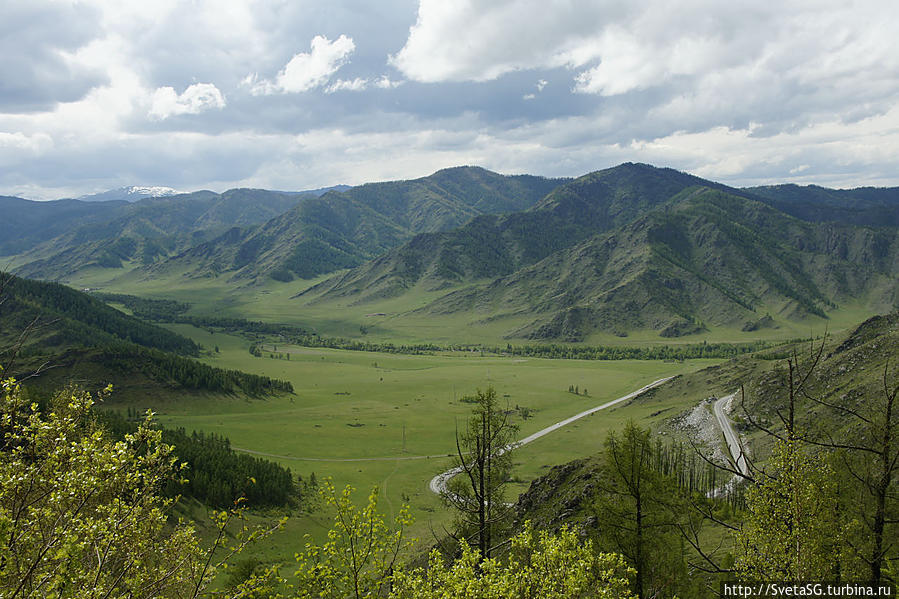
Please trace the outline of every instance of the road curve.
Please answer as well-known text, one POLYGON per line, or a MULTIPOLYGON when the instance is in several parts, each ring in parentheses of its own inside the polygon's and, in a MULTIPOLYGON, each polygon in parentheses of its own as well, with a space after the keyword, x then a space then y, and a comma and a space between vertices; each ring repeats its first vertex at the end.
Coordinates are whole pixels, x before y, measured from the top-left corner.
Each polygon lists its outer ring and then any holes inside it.
POLYGON ((739 436, 734 430, 730 421, 725 413, 724 409, 734 398, 736 394, 733 393, 716 400, 713 405, 713 410, 715 417, 727 443, 731 457, 736 469, 744 476, 750 476, 750 471, 740 441, 739 436))
MULTIPOLYGON (((560 421, 509 445, 501 449, 499 453, 501 454, 531 442, 591 414, 634 398, 648 390, 668 381, 675 377, 666 377, 655 381, 637 390, 619 398, 601 405, 582 412, 564 420, 560 421)), ((434 493, 439 495, 447 492, 447 482, 462 471, 462 467, 458 466, 432 477, 428 488, 434 493)))

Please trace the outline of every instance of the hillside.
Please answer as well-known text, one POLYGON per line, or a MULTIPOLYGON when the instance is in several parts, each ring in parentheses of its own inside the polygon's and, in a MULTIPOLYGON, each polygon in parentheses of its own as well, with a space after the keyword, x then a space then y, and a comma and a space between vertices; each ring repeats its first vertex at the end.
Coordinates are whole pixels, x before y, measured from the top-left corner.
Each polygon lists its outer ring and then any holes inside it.
POLYGON ((464 314, 473 321, 527 315, 531 324, 506 332, 509 337, 579 341, 595 330, 624 336, 633 329, 653 329, 666 338, 700 332, 707 324, 747 330, 775 325, 778 319, 826 318, 827 312, 842 303, 862 299, 875 311, 891 308, 899 299, 899 231, 892 229, 800 221, 743 193, 714 184, 670 170, 638 165, 624 165, 564 184, 527 212, 497 217, 481 217, 453 232, 420 236, 376 260, 315 286, 301 296, 317 303, 344 302, 359 304, 399 296, 417 285, 433 291, 447 288, 447 293, 417 311, 437 317, 464 314))
MULTIPOLYGON (((93 213, 90 222, 70 224, 54 236, 42 235, 42 243, 29 248, 18 260, 24 264, 15 270, 17 274, 31 278, 67 281, 77 270, 92 266, 119 268, 130 261, 140 265, 151 264, 181 250, 214 237, 234 226, 249 227, 266 221, 286 211, 303 199, 297 195, 249 189, 234 189, 221 194, 205 191, 158 198, 147 198, 131 204, 115 203, 112 211, 107 210, 105 219, 93 213)), ((78 206, 102 206, 109 203, 81 202, 70 200, 78 206)), ((54 211, 46 210, 45 218, 53 218, 54 211)), ((29 210, 39 211, 37 207, 26 206, 29 210)))
POLYGON ((106 220, 121 214, 127 210, 127 203, 123 201, 113 202, 87 202, 76 200, 61 200, 45 202, 32 201, 16 197, 0 196, 0 255, 6 256, 26 251, 50 238, 56 237, 81 226, 106 220))
POLYGON ((453 229, 480 215, 521 210, 532 205, 561 181, 530 176, 503 176, 477 167, 459 167, 440 171, 423 179, 366 184, 342 192, 332 191, 316 199, 306 200, 291 210, 253 229, 232 229, 220 236, 179 253, 171 259, 148 270, 149 277, 164 272, 183 272, 193 276, 211 276, 228 272, 235 280, 249 280, 266 275, 281 281, 288 281, 296 277, 307 278, 361 264, 408 240, 419 233, 453 229))
POLYGON ((190 339, 123 313, 88 295, 60 284, 27 280, 0 273, 0 363, 6 375, 29 379, 29 384, 42 388, 58 387, 75 380, 89 387, 103 387, 111 383, 124 392, 116 397, 124 397, 134 390, 143 395, 157 396, 171 389, 259 395, 292 390, 289 383, 231 370, 222 370, 188 358, 199 354, 200 348, 190 339))
POLYGON ((740 328, 752 326, 770 312, 782 318, 822 317, 840 302, 870 295, 878 306, 892 306, 899 296, 896 281, 897 232, 836 225, 816 226, 793 219, 753 201, 701 187, 626 226, 553 255, 532 266, 492 282, 451 294, 424 309, 437 313, 482 307, 505 312, 532 312, 537 316, 531 325, 515 333, 532 338, 578 341, 595 329, 621 334, 633 329, 653 329, 666 338, 698 332, 706 324, 740 328))
MULTIPOLYGON (((847 335, 828 340, 796 406, 796 426, 800 435, 815 437, 836 437, 846 433, 860 435, 855 429, 862 423, 851 414, 862 414, 871 419, 883 401, 885 384, 893 389, 899 380, 899 310, 887 314, 874 316, 857 326, 847 335)), ((770 370, 760 376, 754 377, 746 387, 745 409, 758 421, 776 430, 782 431, 783 427, 778 413, 787 414, 787 381, 784 368, 770 370)), ((799 355, 800 371, 806 373, 813 363, 818 346, 804 347, 799 355)))
POLYGON ((528 210, 500 216, 482 216, 455 230, 443 233, 419 235, 408 243, 363 266, 310 290, 310 294, 323 294, 322 298, 353 297, 356 302, 398 295, 423 280, 431 288, 441 288, 449 282, 462 282, 507 275, 592 236, 629 222, 644 212, 664 202, 687 187, 704 181, 670 169, 662 169, 640 164, 625 164, 618 167, 589 174, 559 186, 528 210))
MULTIPOLYGON (((821 357, 795 401, 796 433, 803 451, 836 458, 826 462, 839 496, 839 517, 858 518, 851 528, 839 529, 836 517, 831 528, 867 542, 873 537, 876 485, 886 485, 886 514, 895 514, 895 446, 889 446, 889 435, 895 433, 898 417, 885 398, 884 387, 894 392, 899 381, 899 311, 870 318, 845 335, 827 339, 821 357), (893 478, 881 479, 879 449, 885 438, 893 478), (844 452, 847 444, 853 447, 871 447, 874 451, 854 449, 844 452)), ((711 474, 707 465, 684 439, 685 434, 705 456, 720 455, 722 439, 707 399, 745 388, 745 404, 738 395, 729 414, 740 432, 757 477, 756 484, 764 484, 771 478, 770 454, 774 438, 759 427, 782 436, 783 418, 787 418, 789 390, 786 359, 799 356, 800 367, 795 382, 803 378, 820 346, 817 340, 813 345, 799 344, 740 358, 676 378, 633 401, 647 406, 670 406, 676 401, 693 400, 695 407, 677 415, 661 410, 652 414, 653 443, 656 448, 670 447, 663 461, 649 459, 653 471, 674 474, 683 486, 694 484, 694 474, 711 474), (672 466, 672 462, 689 466, 689 473, 672 466)), ((538 529, 558 530, 567 526, 600 543, 609 543, 608 532, 616 526, 602 511, 602 497, 615 487, 609 482, 608 444, 602 452, 557 465, 533 481, 514 506, 516 529, 528 520, 538 529)), ((702 535, 691 536, 700 528, 682 527, 672 539, 674 548, 687 539, 698 543, 714 562, 723 563, 732 552, 732 532, 719 525, 724 521, 737 528, 750 517, 739 491, 719 504, 715 521, 706 521, 702 535)), ((879 523, 884 539, 896 539, 896 520, 889 517, 879 523)), ((646 484, 642 498, 647 514, 652 504, 652 487, 646 484)), ((698 518, 702 503, 694 500, 682 508, 698 518)), ((629 495, 616 492, 613 505, 627 504, 629 495)), ((685 557, 690 563, 703 564, 703 559, 689 551, 685 557)), ((895 560, 896 546, 886 543, 884 553, 895 560)), ((729 480, 730 474, 718 470, 712 480, 729 480)), ((703 567, 690 572, 689 578, 702 577, 703 567)), ((709 588, 717 590, 717 580, 709 579, 709 588)), ((663 506, 675 500, 666 492, 663 506)), ((868 565, 856 562, 866 574, 868 565)))
POLYGON ((744 190, 756 196, 773 207, 800 219, 815 222, 838 222, 868 226, 899 226, 899 188, 874 188, 868 187, 845 190, 831 189, 813 185, 799 186, 792 184, 777 185, 748 188, 744 190))
POLYGON ((196 355, 200 349, 191 340, 123 313, 88 295, 57 283, 48 283, 24 279, 0 273, 0 317, 3 346, 8 350, 24 331, 28 330, 22 349, 27 352, 54 351, 75 346, 95 346, 129 342, 145 347, 188 355, 196 355))

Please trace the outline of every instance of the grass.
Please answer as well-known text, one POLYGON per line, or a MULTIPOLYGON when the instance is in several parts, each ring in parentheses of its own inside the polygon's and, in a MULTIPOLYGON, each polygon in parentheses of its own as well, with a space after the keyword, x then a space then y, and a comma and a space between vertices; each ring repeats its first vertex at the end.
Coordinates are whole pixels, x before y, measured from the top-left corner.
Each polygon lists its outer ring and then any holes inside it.
MULTIPOLYGON (((472 406, 460 401, 462 396, 492 385, 507 403, 522 437, 569 416, 618 397, 662 376, 694 371, 714 362, 706 361, 675 363, 640 361, 601 362, 469 356, 414 356, 268 345, 261 359, 249 355, 247 339, 185 325, 171 325, 172 329, 189 336, 209 350, 217 345, 220 353, 208 352, 204 360, 210 364, 290 380, 297 394, 265 400, 225 399, 206 396, 187 398, 163 398, 156 401, 125 397, 109 402, 108 409, 153 408, 163 425, 226 435, 235 447, 261 452, 303 476, 332 477, 338 487, 349 484, 363 491, 379 484, 385 513, 393 515, 402 503, 409 503, 418 521, 413 533, 422 538, 430 538, 429 529, 448 524, 451 516, 426 486, 431 477, 449 467, 451 460, 444 456, 453 452, 456 426, 463 427, 472 406), (588 397, 567 392, 569 384, 590 390, 588 397), (523 421, 514 407, 529 407, 531 417, 523 421), (291 358, 271 358, 276 351, 291 358), (362 458, 367 461, 330 461, 362 458)), ((607 430, 620 427, 629 418, 645 421, 663 416, 655 402, 635 402, 601 412, 530 444, 516 453, 514 478, 525 482, 512 485, 510 496, 514 496, 550 466, 598 451, 607 430)), ((289 556, 304 532, 319 536, 324 529, 320 517, 295 519, 264 553, 270 557, 289 556)), ((692 398, 666 405, 669 411, 685 409, 692 398)))
MULTIPOLYGON (((348 484, 357 488, 360 502, 374 484, 381 488, 382 508, 390 517, 406 502, 418 520, 411 533, 427 543, 453 517, 426 486, 431 477, 449 467, 451 460, 443 456, 453 452, 455 427, 463 427, 471 406, 458 400, 464 395, 492 385, 508 403, 522 437, 569 416, 618 397, 662 376, 695 372, 717 361, 691 361, 683 364, 643 361, 607 362, 489 357, 471 354, 413 356, 267 345, 262 358, 251 357, 246 338, 175 324, 169 327, 190 337, 211 351, 202 359, 217 366, 289 380, 297 394, 261 401, 201 396, 189 399, 162 397, 153 403, 125 398, 117 406, 153 407, 163 424, 227 435, 236 447, 263 453, 303 476, 332 477, 338 487, 348 484), (588 389, 589 397, 568 393, 569 384, 588 389), (532 418, 522 420, 516 406, 528 407, 532 418)), ((225 316, 293 324, 313 329, 323 335, 402 343, 504 344, 506 331, 526 324, 527 317, 478 322, 488 315, 468 312, 437 317, 410 313, 443 293, 418 288, 400 298, 360 306, 311 303, 294 295, 318 281, 270 282, 256 286, 231 283, 226 277, 190 279, 174 275, 164 279, 140 280, 134 273, 110 282, 97 273, 76 285, 194 303, 191 314, 225 316)), ((510 500, 552 466, 599 451, 607 432, 621 427, 629 418, 665 431, 662 421, 689 408, 708 395, 730 391, 736 374, 727 370, 686 377, 641 399, 595 414, 516 451, 510 500)), ((704 334, 664 340, 653 331, 636 331, 624 338, 598 334, 590 337, 587 344, 636 346, 702 342, 742 342, 760 339, 784 339, 834 333, 854 325, 869 315, 863 301, 839 307, 828 321, 817 319, 802 323, 776 317, 783 306, 760 307, 760 315, 770 311, 781 327, 745 333, 736 328, 710 327, 704 334)), ((263 560, 288 561, 307 533, 320 539, 331 523, 322 513, 291 518, 287 528, 255 550, 263 560)))

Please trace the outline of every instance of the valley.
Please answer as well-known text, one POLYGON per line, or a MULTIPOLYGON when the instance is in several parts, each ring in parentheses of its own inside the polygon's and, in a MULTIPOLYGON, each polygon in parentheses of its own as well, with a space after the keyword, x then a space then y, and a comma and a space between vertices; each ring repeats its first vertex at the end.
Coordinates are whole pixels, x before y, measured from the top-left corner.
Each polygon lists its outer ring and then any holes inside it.
MULTIPOLYGON (((699 410, 705 423, 733 421, 754 465, 768 461, 781 431, 784 363, 798 369, 811 347, 821 347, 815 366, 834 378, 808 383, 830 403, 802 409, 802 426, 830 426, 829 435, 849 434, 825 408, 842 403, 846 394, 872 393, 874 372, 895 357, 895 311, 899 303, 899 227, 883 215, 899 208, 899 196, 891 189, 831 190, 790 186, 736 189, 669 169, 629 163, 573 179, 499 175, 473 166, 447 169, 421 179, 293 193, 246 190, 203 192, 137 200, 29 206, 10 198, 18 229, 7 227, 3 246, 12 275, 3 275, 0 309, 5 372, 27 381, 27 391, 42 402, 72 380, 94 392, 112 382, 115 390, 95 410, 127 430, 149 409, 161 429, 223 445, 231 460, 250 456, 295 477, 293 495, 276 506, 250 506, 250 521, 263 522, 274 514, 291 514, 284 531, 266 539, 253 554, 265 564, 289 562, 302 535, 324 542, 331 528, 310 481, 330 479, 337 488, 378 489, 380 509, 391 519, 407 505, 417 520, 407 531, 420 541, 414 556, 447 539, 458 517, 432 489, 457 464, 456 442, 478 405, 474 393, 493 387, 505 422, 516 427, 511 441, 527 440, 512 452, 502 504, 550 529, 563 523, 589 532, 596 524, 594 500, 564 473, 579 472, 578 481, 605 477, 615 435, 645 436, 668 494, 700 493, 722 514, 702 541, 716 541, 728 561, 739 548, 725 530, 746 512, 745 484, 728 485, 721 495, 713 467, 697 457, 703 451, 718 461, 738 442, 726 427, 697 431, 687 416, 699 410), (46 210, 56 210, 67 226, 49 240, 36 238, 37 224, 46 210), (724 414, 718 399, 745 385, 748 401, 724 414), (843 360, 863 352, 868 373, 861 377, 843 360)), ((195 451, 196 473, 209 496, 186 503, 182 513, 199 522, 205 509, 223 498, 195 451)), ((691 565, 703 552, 692 544, 678 559, 691 565)), ((740 471, 749 479, 756 473, 741 459, 740 471)))
MULTIPOLYGON (((349 484, 361 489, 381 484, 386 502, 397 507, 405 501, 423 518, 419 535, 426 535, 426 519, 435 525, 447 523, 441 500, 428 491, 428 480, 451 462, 445 457, 455 451, 454 433, 472 410, 461 398, 492 385, 511 411, 521 439, 549 425, 631 392, 658 378, 696 371, 717 360, 693 360, 680 364, 657 361, 618 361, 606 362, 467 356, 414 356, 296 347, 278 344, 264 345, 261 358, 250 357, 245 339, 221 333, 212 334, 194 327, 175 325, 171 328, 207 347, 219 346, 220 353, 202 359, 212 365, 291 381, 295 395, 252 401, 217 399, 161 402, 148 405, 139 399, 109 402, 109 409, 154 408, 162 425, 225 435, 237 447, 265 455, 305 477, 315 471, 316 477, 331 476, 338 485, 349 484), (589 395, 568 393, 569 384, 587 390, 589 395), (406 459, 421 456, 440 456, 444 458, 406 459)), ((550 466, 596 451, 601 446, 605 431, 620 427, 628 418, 651 422, 689 407, 690 398, 660 409, 655 402, 635 402, 598 413, 516 451, 513 494, 522 491, 550 466)))

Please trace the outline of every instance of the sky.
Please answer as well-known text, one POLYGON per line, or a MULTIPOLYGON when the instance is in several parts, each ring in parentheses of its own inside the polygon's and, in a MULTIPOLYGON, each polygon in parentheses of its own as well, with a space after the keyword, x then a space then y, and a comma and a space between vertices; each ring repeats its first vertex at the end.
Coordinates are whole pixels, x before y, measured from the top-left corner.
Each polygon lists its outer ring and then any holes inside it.
POLYGON ((778 2, 701 0, 358 0, 215 0, 123 2, 119 0, 4 0, 0 5, 0 194, 37 199, 72 197, 128 185, 166 185, 183 191, 243 187, 291 190, 420 177, 449 166, 477 165, 505 174, 576 176, 629 161, 672 167, 733 186, 790 182, 838 187, 899 186, 899 4, 893 0, 783 0, 778 2))

